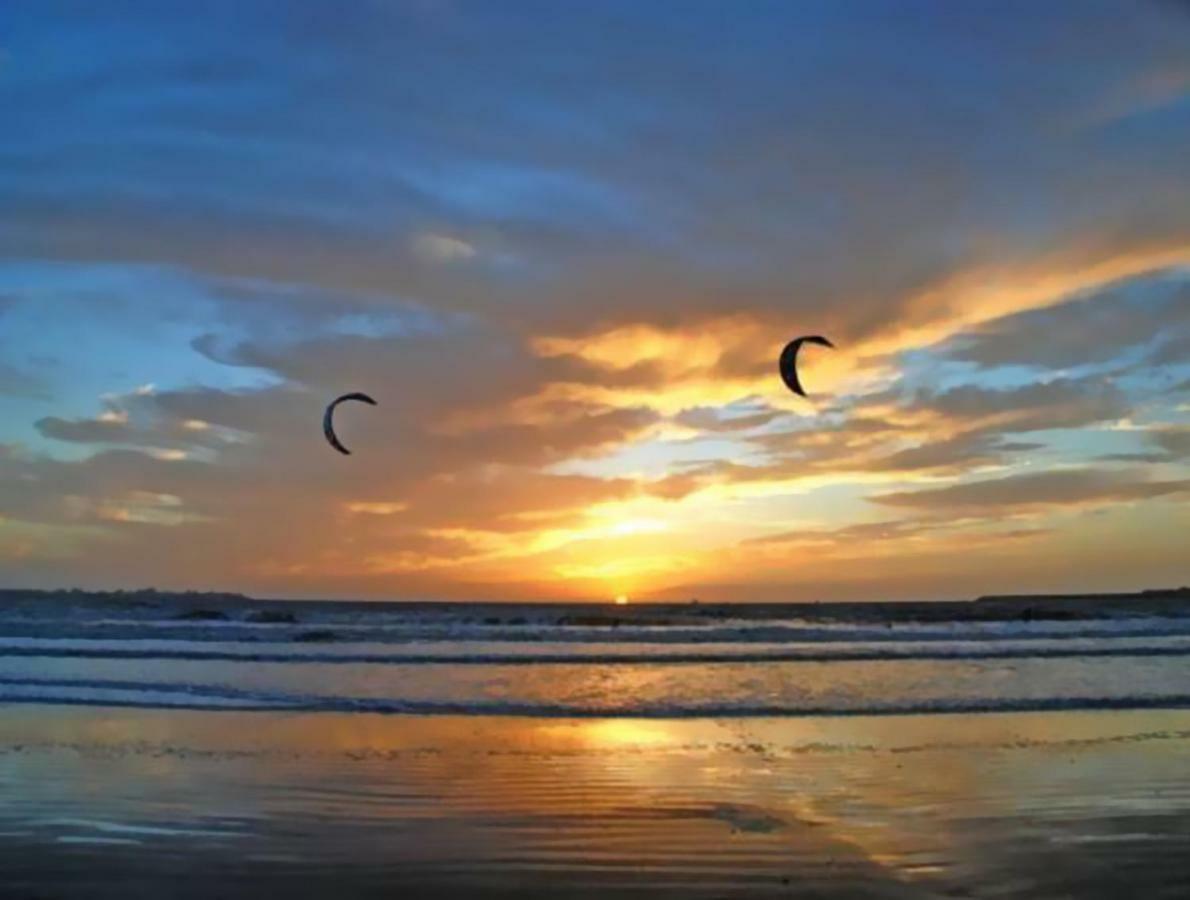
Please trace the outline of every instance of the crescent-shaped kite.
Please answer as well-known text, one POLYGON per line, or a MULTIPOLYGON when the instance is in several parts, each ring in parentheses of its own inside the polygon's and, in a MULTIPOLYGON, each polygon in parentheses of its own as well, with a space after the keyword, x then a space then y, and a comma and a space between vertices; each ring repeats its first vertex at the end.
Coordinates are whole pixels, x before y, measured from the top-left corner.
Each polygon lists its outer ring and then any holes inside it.
POLYGON ((347 401, 358 401, 374 406, 378 405, 376 401, 366 394, 359 392, 353 392, 339 396, 328 405, 324 413, 323 422, 324 435, 331 446, 344 455, 350 455, 350 451, 340 442, 335 432, 333 418, 336 407, 341 403, 347 401))
POLYGON ((779 371, 782 379, 787 387, 793 392, 805 398, 806 393, 801 384, 797 370, 797 359, 799 350, 803 344, 810 343, 834 349, 834 345, 825 337, 818 335, 797 337, 786 345, 779 358, 779 371))

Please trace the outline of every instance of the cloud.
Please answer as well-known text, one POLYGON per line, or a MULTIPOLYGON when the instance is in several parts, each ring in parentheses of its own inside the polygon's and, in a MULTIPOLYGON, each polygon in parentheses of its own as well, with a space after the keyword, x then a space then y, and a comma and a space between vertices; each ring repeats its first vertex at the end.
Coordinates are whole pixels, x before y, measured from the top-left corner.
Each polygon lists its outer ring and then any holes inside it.
POLYGON ((898 413, 911 418, 922 414, 954 425, 969 433, 976 428, 981 432, 1024 433, 1041 430, 1077 427, 1122 417, 1128 411, 1128 402, 1121 391, 1101 382, 1062 379, 1003 390, 990 389, 975 385, 964 385, 941 392, 919 391, 908 404, 898 409, 898 413))
POLYGON ((1014 475, 939 488, 879 494, 871 498, 875 502, 884 505, 937 511, 1015 509, 1038 507, 1090 505, 1177 496, 1190 492, 1190 479, 1152 481, 1139 478, 1130 473, 1104 469, 1083 469, 1014 475))
POLYGON ((1045 445, 1033 442, 1006 442, 997 437, 976 433, 969 433, 942 440, 934 440, 894 452, 873 462, 870 468, 890 471, 942 470, 946 471, 965 470, 1004 462, 1010 455, 1023 454, 1040 449, 1045 445))
POLYGON ((105 410, 94 418, 67 419, 54 416, 44 417, 35 421, 34 426, 39 434, 48 439, 71 443, 105 445, 119 445, 138 448, 165 458, 176 458, 188 448, 218 448, 234 437, 225 429, 212 428, 211 423, 195 418, 180 419, 166 414, 154 403, 156 392, 151 385, 143 385, 127 395, 110 397, 105 410), (136 413, 135 418, 129 413, 130 408, 136 413))
POLYGON ((991 465, 1001 464, 1045 448, 1042 442, 1011 440, 1009 436, 1058 429, 1073 429, 1115 420, 1125 415, 1131 406, 1121 391, 1095 380, 1062 379, 1000 390, 969 384, 941 391, 897 388, 858 397, 841 422, 764 435, 754 439, 778 461, 770 471, 805 472, 902 472, 929 471, 960 473, 991 465))
POLYGON ((701 432, 722 432, 745 431, 765 426, 771 423, 782 414, 779 410, 768 409, 760 411, 725 417, 714 407, 698 407, 692 409, 684 410, 674 417, 674 423, 701 432))
POLYGON ((1170 352, 1175 341, 1190 339, 1190 283, 1184 270, 1165 278, 1147 279, 1116 284, 1060 306, 1005 317, 975 329, 956 341, 953 357, 987 367, 1021 365, 1053 369, 1064 369, 1113 361, 1127 348, 1161 340, 1161 350, 1154 362, 1174 362, 1170 352))
MULTIPOLYGON (((743 547, 787 546, 793 544, 813 547, 822 546, 845 551, 858 545, 869 547, 874 544, 913 542, 932 539, 935 535, 958 531, 966 541, 974 543, 982 536, 972 531, 971 525, 985 526, 986 520, 967 520, 957 523, 944 518, 917 518, 858 523, 835 529, 818 529, 806 528, 759 537, 742 542, 743 547)), ((1002 528, 981 534, 984 539, 996 541, 1031 539, 1048 533, 1048 529, 1033 526, 1002 528)))
POLYGON ((42 435, 56 440, 89 443, 124 443, 134 438, 136 433, 126 420, 108 419, 66 420, 58 417, 46 417, 36 421, 35 426, 42 435))
POLYGON ((449 236, 430 233, 422 233, 415 237, 412 244, 413 249, 416 254, 429 262, 444 264, 466 261, 475 257, 477 252, 474 246, 463 240, 449 236))

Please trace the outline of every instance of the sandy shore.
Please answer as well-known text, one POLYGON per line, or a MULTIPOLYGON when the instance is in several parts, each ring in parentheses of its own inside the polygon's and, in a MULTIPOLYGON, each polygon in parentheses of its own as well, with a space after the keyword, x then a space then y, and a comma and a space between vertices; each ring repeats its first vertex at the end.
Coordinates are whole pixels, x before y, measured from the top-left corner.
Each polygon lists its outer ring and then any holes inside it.
POLYGON ((393 896, 608 896, 1181 897, 1190 890, 1190 712, 1140 712, 690 721, 561 720, 113 710, 8 706, 0 723, 0 895, 27 897, 393 896))

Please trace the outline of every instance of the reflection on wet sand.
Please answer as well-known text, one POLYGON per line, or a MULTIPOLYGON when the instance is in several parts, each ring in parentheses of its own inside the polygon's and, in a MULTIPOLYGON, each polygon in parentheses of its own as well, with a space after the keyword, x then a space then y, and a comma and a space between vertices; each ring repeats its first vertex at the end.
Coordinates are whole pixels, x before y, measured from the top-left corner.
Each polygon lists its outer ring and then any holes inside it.
POLYGON ((251 895, 267 877, 271 889, 296 895, 385 893, 399 887, 474 896, 609 896, 646 891, 684 897, 746 895, 1115 895, 1125 889, 1174 896, 1190 882, 1190 789, 1183 778, 1190 758, 1190 712, 729 720, 569 720, 92 710, 29 707, 10 710, 0 725, 1 883, 29 893, 110 896, 167 890, 174 895, 251 895))

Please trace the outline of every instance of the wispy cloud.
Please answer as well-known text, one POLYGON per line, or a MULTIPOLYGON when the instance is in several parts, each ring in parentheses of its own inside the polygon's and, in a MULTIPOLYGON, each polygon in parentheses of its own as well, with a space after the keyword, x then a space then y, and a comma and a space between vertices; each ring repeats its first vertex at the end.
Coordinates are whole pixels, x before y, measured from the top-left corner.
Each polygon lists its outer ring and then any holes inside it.
POLYGON ((461 239, 445 235, 430 233, 422 233, 415 237, 412 244, 414 252, 419 256, 429 262, 445 264, 469 260, 475 257, 477 252, 473 245, 461 239))

